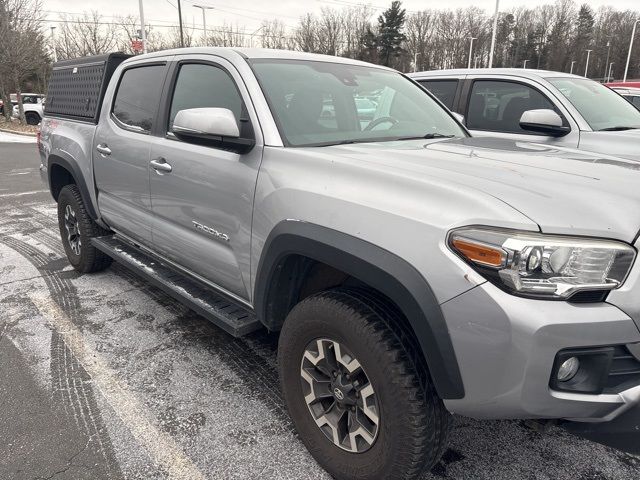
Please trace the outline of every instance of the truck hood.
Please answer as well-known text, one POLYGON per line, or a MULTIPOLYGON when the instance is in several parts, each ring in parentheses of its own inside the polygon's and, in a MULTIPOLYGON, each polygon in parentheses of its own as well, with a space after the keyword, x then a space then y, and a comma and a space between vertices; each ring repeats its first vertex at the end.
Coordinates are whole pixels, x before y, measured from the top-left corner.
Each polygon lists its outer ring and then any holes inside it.
POLYGON ((579 148, 593 152, 599 152, 624 158, 633 160, 640 161, 640 129, 633 129, 621 131, 584 131, 580 132, 579 148))
POLYGON ((544 233, 584 235, 618 239, 632 243, 640 227, 640 163, 616 157, 540 144, 485 137, 429 141, 425 140, 359 144, 314 148, 316 154, 326 154, 328 158, 345 157, 365 164, 373 162, 380 168, 386 168, 391 176, 396 171, 431 180, 437 179, 445 183, 461 185, 493 197, 509 205, 535 222, 544 233))

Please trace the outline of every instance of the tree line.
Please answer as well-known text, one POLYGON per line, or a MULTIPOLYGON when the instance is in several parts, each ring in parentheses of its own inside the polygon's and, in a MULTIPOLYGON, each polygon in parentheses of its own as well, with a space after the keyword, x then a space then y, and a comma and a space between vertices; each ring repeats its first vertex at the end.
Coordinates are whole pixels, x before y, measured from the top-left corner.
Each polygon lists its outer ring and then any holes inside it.
MULTIPOLYGON (((385 65, 404 71, 488 66, 494 14, 473 6, 455 9, 428 9, 420 11, 407 11, 400 1, 392 1, 389 7, 380 13, 370 5, 348 6, 341 8, 323 7, 319 13, 308 13, 301 17, 294 28, 289 28, 279 19, 264 19, 259 29, 250 33, 244 25, 226 23, 209 29, 206 36, 202 28, 184 25, 182 41, 178 25, 147 25, 147 46, 149 51, 195 45, 278 48, 349 57, 385 65), (473 51, 469 56, 472 39, 473 51)), ((623 75, 633 25, 640 13, 632 10, 618 10, 610 6, 593 9, 587 4, 579 4, 572 0, 558 0, 554 3, 504 10, 499 13, 493 66, 537 68, 585 74, 587 51, 591 49, 587 77, 604 80, 611 70, 613 79, 623 75)), ((96 10, 73 17, 61 15, 54 33, 44 31, 45 22, 40 0, 0 0, 0 95, 4 98, 11 92, 26 88, 43 91, 53 55, 61 59, 119 51, 133 53, 132 42, 140 37, 139 19, 132 15, 107 19, 96 10)), ((629 69, 629 78, 640 77, 640 32, 639 28, 629 69)))

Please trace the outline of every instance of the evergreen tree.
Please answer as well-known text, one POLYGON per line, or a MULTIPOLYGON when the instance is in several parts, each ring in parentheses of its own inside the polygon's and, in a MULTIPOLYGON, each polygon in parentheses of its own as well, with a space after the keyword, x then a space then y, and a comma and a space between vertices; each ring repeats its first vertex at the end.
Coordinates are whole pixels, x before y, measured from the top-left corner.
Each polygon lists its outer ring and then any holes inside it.
POLYGON ((378 34, 377 43, 379 51, 380 62, 386 66, 393 66, 394 61, 404 52, 403 43, 406 38, 402 31, 403 29, 406 17, 406 10, 401 7, 401 1, 394 0, 391 4, 390 8, 384 11, 378 18, 378 34))

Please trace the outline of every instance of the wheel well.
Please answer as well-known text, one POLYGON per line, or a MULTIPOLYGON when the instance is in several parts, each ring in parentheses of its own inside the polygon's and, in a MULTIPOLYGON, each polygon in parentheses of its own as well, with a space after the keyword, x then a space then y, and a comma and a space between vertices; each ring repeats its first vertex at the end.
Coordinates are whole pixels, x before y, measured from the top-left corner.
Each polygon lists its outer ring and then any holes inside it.
POLYGON ((50 167, 50 189, 53 197, 57 202, 60 192, 64 186, 71 184, 76 184, 76 181, 72 174, 65 168, 63 166, 56 164, 52 164, 50 167))

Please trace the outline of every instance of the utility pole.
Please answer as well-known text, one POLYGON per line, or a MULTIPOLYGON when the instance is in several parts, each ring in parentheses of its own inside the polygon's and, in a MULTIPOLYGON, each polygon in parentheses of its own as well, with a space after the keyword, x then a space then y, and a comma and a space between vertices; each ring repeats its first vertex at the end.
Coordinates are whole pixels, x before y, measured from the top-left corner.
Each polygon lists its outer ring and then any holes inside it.
POLYGON ((147 48, 145 24, 144 15, 143 0, 139 0, 140 24, 141 22, 141 33, 140 35, 142 43, 143 49, 143 54, 147 54, 147 48))
POLYGON ((572 74, 573 73, 573 69, 576 62, 577 61, 572 61, 571 63, 570 72, 568 73, 572 74))
POLYGON ((587 77, 588 72, 588 68, 589 64, 590 54, 593 50, 589 49, 587 51, 586 49, 587 55, 587 56, 585 68, 585 72, 584 76, 587 77))
POLYGON ((640 19, 636 19, 638 20, 635 20, 632 32, 627 59, 626 64, 623 80, 623 82, 626 82, 629 66, 631 55, 636 29, 637 24, 640 22, 640 19))
POLYGON ((204 42, 205 46, 208 46, 208 37, 207 33, 206 16, 206 10, 210 9, 214 9, 214 7, 203 5, 192 4, 194 8, 200 8, 202 11, 203 24, 204 34, 204 42))
POLYGON ((605 80, 604 80, 606 83, 607 72, 607 68, 609 63, 610 53, 611 43, 612 42, 608 41, 606 47, 607 45, 607 55, 605 65, 605 80))
POLYGON ((418 71, 417 70, 417 58, 419 54, 421 53, 416 51, 414 54, 414 72, 418 71))
POLYGON ((52 26, 50 27, 51 33, 51 40, 53 59, 53 63, 57 62, 57 56, 55 38, 55 32, 56 26, 52 26))
POLYGON ((493 64, 493 60, 495 44, 496 40, 497 32, 497 27, 499 8, 499 0, 496 0, 496 5, 493 23, 493 28, 491 44, 490 51, 489 59, 489 63, 488 68, 492 68, 493 64))
POLYGON ((184 47, 184 43, 183 26, 181 8, 181 0, 177 0, 178 11, 179 19, 180 40, 180 43, 181 47, 184 47))
POLYGON ((473 48, 473 44, 477 37, 470 37, 470 44, 468 62, 468 69, 472 68, 471 67, 472 56, 473 48))

